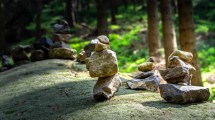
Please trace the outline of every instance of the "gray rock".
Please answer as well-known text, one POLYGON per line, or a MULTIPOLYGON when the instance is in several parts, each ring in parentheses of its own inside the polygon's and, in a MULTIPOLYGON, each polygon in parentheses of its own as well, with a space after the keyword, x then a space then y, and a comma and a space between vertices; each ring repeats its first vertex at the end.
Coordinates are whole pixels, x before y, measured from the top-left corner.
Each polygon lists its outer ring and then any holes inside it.
POLYGON ((48 52, 51 46, 53 46, 54 43, 53 42, 51 39, 44 37, 34 43, 33 46, 36 50, 39 49, 43 50, 47 55, 48 53, 48 52))
POLYGON ((6 55, 2 55, 2 59, 1 57, 2 63, 2 67, 11 68, 13 67, 11 63, 10 62, 9 57, 6 55))
POLYGON ((61 48, 53 48, 55 49, 50 49, 49 53, 49 57, 53 59, 57 58, 60 59, 69 59, 74 60, 76 58, 77 54, 76 50, 75 49, 61 48))
POLYGON ((68 34, 70 32, 70 28, 68 22, 64 20, 63 20, 61 21, 59 22, 61 23, 57 23, 53 25, 53 29, 55 33, 62 34, 68 34))
POLYGON ((137 90, 148 90, 154 92, 158 90, 159 82, 160 84, 160 79, 158 75, 155 75, 151 76, 145 79, 133 79, 132 81, 128 81, 127 84, 130 89, 137 90))
POLYGON ((208 88, 196 86, 184 86, 172 84, 162 84, 159 86, 161 97, 168 102, 172 103, 181 104, 195 103, 198 102, 207 101, 209 99, 210 93, 208 88))
POLYGON ((30 56, 32 62, 44 60, 48 58, 48 56, 43 50, 39 49, 38 50, 34 50, 31 54, 31 58, 30 56))
POLYGON ((51 47, 51 49, 56 48, 66 48, 70 49, 70 46, 62 41, 58 41, 54 43, 51 47))
POLYGON ((151 71, 147 71, 149 72, 142 72, 137 74, 134 78, 139 79, 144 79, 148 77, 153 75, 154 73, 151 71))
POLYGON ((103 78, 99 78, 97 82, 94 87, 93 92, 94 99, 97 101, 100 101, 107 100, 113 97, 118 90, 122 83, 118 74, 116 74, 116 75, 108 77, 103 78))
POLYGON ((188 85, 192 84, 191 83, 192 75, 186 67, 176 66, 178 67, 172 68, 167 68, 167 70, 160 70, 159 73, 160 71, 162 78, 163 76, 163 79, 167 81, 167 83, 177 84, 180 83, 184 83, 188 85))
POLYGON ((89 71, 90 76, 93 77, 99 77, 99 78, 111 76, 116 75, 114 74, 118 73, 118 64, 116 56, 116 53, 110 50, 104 50, 100 52, 93 52, 91 56, 92 57, 89 57, 86 61, 86 66, 89 71))
POLYGON ((87 57, 90 57, 92 52, 93 52, 95 48, 95 44, 92 44, 91 43, 87 44, 84 48, 84 52, 85 51, 87 57))
POLYGON ((54 34, 53 37, 53 41, 57 42, 58 41, 62 41, 66 43, 69 43, 71 36, 71 34, 54 34))

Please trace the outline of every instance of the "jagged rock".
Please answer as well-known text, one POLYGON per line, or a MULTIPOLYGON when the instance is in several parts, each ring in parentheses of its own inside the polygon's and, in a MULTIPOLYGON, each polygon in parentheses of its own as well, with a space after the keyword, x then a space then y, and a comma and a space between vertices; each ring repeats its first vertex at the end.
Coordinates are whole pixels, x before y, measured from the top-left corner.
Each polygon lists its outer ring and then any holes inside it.
POLYGON ((61 22, 53 25, 53 29, 55 33, 62 34, 66 34, 70 33, 70 28, 68 22, 64 20, 61 21, 61 22))
POLYGON ((53 42, 51 39, 44 37, 42 38, 33 44, 33 47, 36 49, 40 49, 44 51, 45 53, 49 53, 48 52, 51 46, 53 46, 54 43, 53 42))
POLYGON ((54 43, 51 47, 51 49, 56 48, 66 48, 71 49, 70 46, 62 41, 58 41, 54 43))
MULTIPOLYGON (((21 45, 17 47, 12 50, 11 55, 13 60, 16 65, 18 61, 29 61, 29 58, 27 54, 29 51, 29 47, 23 46, 21 46, 21 45)), ((24 63, 26 62, 22 62, 20 63, 24 63)))
POLYGON ((58 41, 62 41, 66 43, 68 43, 71 37, 71 34, 54 34, 53 37, 53 41, 57 42, 58 41))
POLYGON ((190 85, 192 77, 192 74, 189 73, 189 69, 188 69, 184 67, 178 66, 174 68, 167 68, 167 70, 161 70, 159 71, 161 75, 167 82, 168 83, 176 84, 180 82, 185 83, 188 85, 190 85))
POLYGON ((143 63, 138 66, 138 70, 144 72, 150 71, 154 69, 155 67, 154 63, 150 62, 147 62, 143 63))
POLYGON ((2 60, 1 58, 2 62, 2 67, 5 67, 9 69, 13 67, 13 66, 10 62, 9 57, 6 55, 2 55, 2 60))
POLYGON ((48 54, 46 54, 43 50, 39 49, 40 50, 34 50, 32 53, 30 59, 31 57, 31 61, 36 62, 34 61, 39 61, 44 60, 48 58, 48 54))
POLYGON ((97 101, 100 101, 107 100, 113 97, 118 90, 122 83, 120 78, 118 74, 108 77, 103 78, 99 78, 94 87, 93 92, 94 99, 97 101))
POLYGON ((84 48, 84 52, 85 51, 87 57, 90 57, 92 52, 93 52, 95 48, 95 44, 92 44, 91 43, 87 44, 84 48))
POLYGON ((178 50, 175 51, 170 55, 168 59, 168 64, 169 62, 171 57, 173 56, 177 56, 184 61, 190 63, 192 61, 193 55, 192 53, 178 50))
POLYGON ((159 86, 161 97, 168 102, 172 103, 181 104, 185 104, 198 102, 207 101, 209 99, 210 93, 208 88, 196 86, 184 86, 172 84, 162 84, 159 86))
POLYGON ((137 74, 134 78, 139 79, 144 79, 148 77, 153 75, 154 73, 151 71, 147 71, 149 72, 142 72, 137 74))
POLYGON ((81 63, 85 63, 86 61, 87 56, 85 51, 83 50, 82 49, 77 58, 77 61, 81 63))
POLYGON ((154 75, 152 76, 151 76, 145 79, 133 79, 132 81, 128 81, 127 84, 130 89, 137 90, 141 89, 144 90, 148 90, 153 92, 157 91, 160 81, 160 79, 158 75, 154 75))
POLYGON ((98 38, 91 41, 91 44, 95 44, 95 48, 94 51, 99 52, 103 50, 110 49, 110 45, 109 40, 106 36, 102 35, 103 36, 96 37, 98 38))
POLYGON ((49 57, 53 59, 55 58, 62 59, 69 59, 73 60, 77 57, 76 56, 77 53, 75 49, 61 48, 53 48, 55 49, 50 49, 49 52, 49 57))
POLYGON ((86 61, 86 66, 89 71, 90 76, 93 77, 98 77, 103 78, 101 77, 106 77, 114 75, 118 72, 118 64, 117 60, 116 53, 110 50, 104 50, 100 52, 93 52, 91 56, 92 57, 89 57, 86 61))

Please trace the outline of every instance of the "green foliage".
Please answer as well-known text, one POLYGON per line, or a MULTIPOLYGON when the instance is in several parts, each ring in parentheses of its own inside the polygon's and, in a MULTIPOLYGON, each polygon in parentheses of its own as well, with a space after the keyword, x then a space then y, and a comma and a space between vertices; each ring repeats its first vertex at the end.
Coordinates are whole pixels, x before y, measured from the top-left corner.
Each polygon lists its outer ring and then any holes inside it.
POLYGON ((199 56, 201 67, 201 71, 206 72, 213 71, 211 70, 215 69, 215 48, 213 47, 209 47, 211 48, 202 48, 199 52, 198 54, 199 56))
POLYGON ((88 41, 82 41, 84 40, 78 37, 75 37, 71 39, 70 47, 77 50, 78 54, 81 50, 82 49, 83 49, 85 45, 86 45, 90 42, 88 41))

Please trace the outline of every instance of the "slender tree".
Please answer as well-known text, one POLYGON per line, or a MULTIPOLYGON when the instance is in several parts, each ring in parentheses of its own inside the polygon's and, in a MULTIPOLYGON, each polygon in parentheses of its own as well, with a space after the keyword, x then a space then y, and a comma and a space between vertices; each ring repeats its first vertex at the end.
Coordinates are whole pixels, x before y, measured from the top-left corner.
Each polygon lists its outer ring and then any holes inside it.
POLYGON ((107 29, 108 25, 107 18, 107 0, 96 0, 97 5, 96 9, 97 7, 97 34, 100 35, 104 34, 105 36, 108 32, 107 29))
POLYGON ((172 15, 171 1, 172 0, 162 0, 160 1, 161 3, 161 14, 163 29, 162 28, 163 33, 163 37, 165 53, 166 64, 167 66, 167 61, 169 56, 173 51, 177 49, 176 37, 174 27, 172 15))
POLYGON ((158 20, 157 0, 147 0, 147 6, 148 22, 148 40, 149 52, 150 56, 154 56, 159 58, 161 57, 160 46, 161 48, 160 43, 159 35, 158 24, 159 21, 158 20))
POLYGON ((5 26, 4 28, 5 24, 4 11, 4 0, 0 0, 0 21, 1 19, 0 26, 1 30, 0 35, 0 55, 1 55, 5 47, 5 38, 4 33, 5 31, 4 30, 5 26))
POLYGON ((36 25, 35 34, 36 39, 40 39, 42 35, 41 22, 41 17, 43 6, 43 0, 37 0, 37 5, 36 16, 35 21, 36 25))
POLYGON ((194 28, 193 13, 192 4, 192 0, 178 0, 178 5, 179 23, 179 36, 181 47, 182 50, 187 51, 193 53, 193 59, 191 64, 197 69, 195 70, 197 70, 192 79, 192 84, 195 85, 202 85, 201 78, 200 66, 197 51, 195 37, 194 28))
POLYGON ((109 6, 111 13, 111 22, 112 24, 116 24, 117 23, 116 19, 117 5, 115 0, 109 0, 109 2, 110 8, 109 6))
POLYGON ((72 27, 73 27, 75 23, 75 15, 73 5, 74 7, 73 2, 73 0, 66 0, 66 18, 71 28, 72 27))

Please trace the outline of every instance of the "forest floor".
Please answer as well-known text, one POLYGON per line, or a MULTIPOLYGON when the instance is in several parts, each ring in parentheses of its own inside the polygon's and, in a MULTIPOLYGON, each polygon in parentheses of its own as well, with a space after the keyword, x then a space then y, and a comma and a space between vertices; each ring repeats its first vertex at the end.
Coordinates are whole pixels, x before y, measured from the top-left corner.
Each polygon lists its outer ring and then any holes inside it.
POLYGON ((136 91, 128 89, 127 88, 125 83, 127 78, 122 73, 123 83, 115 97, 110 100, 103 102, 98 102, 94 101, 92 92, 94 84, 96 83, 96 78, 91 78, 86 70, 85 65, 74 62, 75 61, 52 59, 54 60, 49 60, 41 61, 20 66, 7 71, 0 74, 0 120, 73 120, 89 120, 87 119, 99 120, 103 119, 110 120, 131 120, 158 119, 162 120, 183 119, 200 119, 215 120, 215 104, 213 103, 207 102, 195 104, 183 105, 170 104, 163 101, 159 93, 154 93, 146 91, 136 91))

